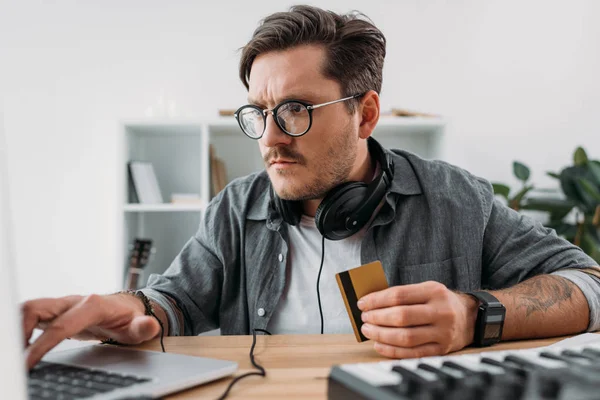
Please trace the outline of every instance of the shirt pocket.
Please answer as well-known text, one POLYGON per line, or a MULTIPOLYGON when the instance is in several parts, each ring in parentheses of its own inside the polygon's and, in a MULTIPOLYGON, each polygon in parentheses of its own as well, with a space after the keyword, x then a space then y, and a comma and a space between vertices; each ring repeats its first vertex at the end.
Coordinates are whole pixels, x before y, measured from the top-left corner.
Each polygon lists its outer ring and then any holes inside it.
POLYGON ((428 281, 436 281, 442 283, 450 289, 462 291, 476 290, 473 287, 467 258, 465 255, 436 262, 414 265, 402 266, 397 270, 398 276, 396 284, 413 284, 428 281))

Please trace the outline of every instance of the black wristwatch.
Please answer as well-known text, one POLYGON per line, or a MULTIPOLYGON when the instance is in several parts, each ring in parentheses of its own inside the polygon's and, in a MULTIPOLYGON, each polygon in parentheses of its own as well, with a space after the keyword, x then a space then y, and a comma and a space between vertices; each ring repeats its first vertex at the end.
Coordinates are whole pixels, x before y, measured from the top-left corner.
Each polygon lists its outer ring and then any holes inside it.
POLYGON ((502 334, 506 311, 506 309, 498 299, 489 293, 484 291, 478 291, 466 293, 478 299, 479 303, 478 311, 475 328, 473 344, 480 347, 492 345, 500 341, 502 334))

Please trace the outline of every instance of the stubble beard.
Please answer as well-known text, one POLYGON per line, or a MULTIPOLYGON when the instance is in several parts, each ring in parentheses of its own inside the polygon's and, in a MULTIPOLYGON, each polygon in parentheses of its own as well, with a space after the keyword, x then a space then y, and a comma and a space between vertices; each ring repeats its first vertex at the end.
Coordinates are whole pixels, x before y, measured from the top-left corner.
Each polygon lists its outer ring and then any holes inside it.
MULTIPOLYGON (((295 185, 289 185, 281 187, 277 192, 278 196, 285 200, 304 201, 324 198, 329 191, 335 187, 347 181, 356 159, 357 153, 357 148, 354 136, 349 132, 344 132, 338 139, 331 143, 324 156, 314 159, 313 163, 304 164, 304 167, 309 169, 308 181, 299 186, 295 185)), ((287 170, 276 170, 271 173, 276 174, 283 178, 289 177, 293 179, 295 172, 287 170)))

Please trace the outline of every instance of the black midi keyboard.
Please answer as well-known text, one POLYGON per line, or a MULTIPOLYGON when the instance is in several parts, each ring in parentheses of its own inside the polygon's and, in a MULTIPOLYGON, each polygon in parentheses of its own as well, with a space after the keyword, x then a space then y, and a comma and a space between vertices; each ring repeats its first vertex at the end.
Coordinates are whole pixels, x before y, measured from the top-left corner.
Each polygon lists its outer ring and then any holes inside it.
POLYGON ((456 400, 600 400, 600 344, 596 343, 574 347, 550 347, 535 349, 487 352, 470 354, 387 361, 375 363, 344 364, 332 367, 328 380, 328 399, 433 400, 443 399, 456 400))

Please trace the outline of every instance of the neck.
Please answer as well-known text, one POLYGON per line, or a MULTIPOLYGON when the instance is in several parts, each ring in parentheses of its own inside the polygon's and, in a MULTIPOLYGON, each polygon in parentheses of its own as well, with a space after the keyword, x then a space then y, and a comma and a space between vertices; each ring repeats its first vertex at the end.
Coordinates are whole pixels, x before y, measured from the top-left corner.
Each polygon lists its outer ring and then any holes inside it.
MULTIPOLYGON (((375 171, 375 164, 365 145, 364 151, 359 151, 357 155, 357 161, 348 178, 348 181, 352 181, 370 183, 373 179, 375 171)), ((303 203, 303 213, 308 216, 313 217, 316 215, 316 211, 324 198, 305 200, 303 203)))

